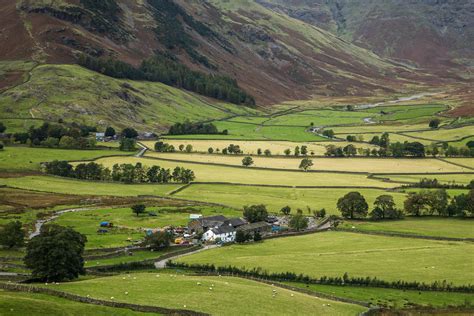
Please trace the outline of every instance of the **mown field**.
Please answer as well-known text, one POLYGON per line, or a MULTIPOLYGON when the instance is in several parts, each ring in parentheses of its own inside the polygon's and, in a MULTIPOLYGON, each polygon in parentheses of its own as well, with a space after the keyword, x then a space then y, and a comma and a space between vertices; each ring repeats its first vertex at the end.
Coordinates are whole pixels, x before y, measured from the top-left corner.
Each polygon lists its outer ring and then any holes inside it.
POLYGON ((96 182, 84 181, 66 178, 47 176, 24 176, 26 177, 4 178, 0 178, 0 184, 17 188, 57 193, 84 195, 98 195, 121 196, 130 196, 149 195, 162 196, 182 186, 178 184, 135 184, 131 185, 118 183, 96 182))
POLYGON ((56 316, 69 315, 73 316, 96 315, 138 316, 151 315, 157 315, 159 314, 135 312, 127 309, 107 307, 71 301, 66 299, 55 297, 43 294, 39 294, 19 292, 12 292, 0 290, 0 314, 7 316, 30 315, 45 315, 56 316))
POLYGON ((281 171, 259 170, 248 168, 239 168, 228 166, 222 166, 210 165, 187 162, 180 162, 146 158, 131 158, 133 157, 121 158, 114 157, 99 159, 95 162, 111 167, 117 163, 135 163, 140 162, 144 165, 158 165, 164 168, 174 169, 176 165, 193 170, 196 176, 196 181, 203 182, 221 182, 251 184, 283 185, 290 186, 370 186, 382 188, 389 188, 397 186, 393 183, 382 182, 377 180, 368 179, 366 175, 348 174, 314 173, 295 171, 281 171))
POLYGON ((364 277, 368 276, 390 281, 400 280, 429 282, 446 280, 458 284, 470 283, 474 278, 472 263, 474 259, 474 244, 466 242, 451 242, 368 235, 344 232, 328 232, 316 234, 267 240, 263 243, 244 245, 234 245, 199 253, 181 258, 176 261, 190 263, 212 263, 218 266, 226 266, 230 265, 247 268, 260 267, 269 271, 302 273, 313 277, 330 276, 341 276, 346 272, 351 276, 364 277))
POLYGON ((313 189, 280 188, 256 186, 243 186, 200 184, 194 184, 172 196, 180 198, 195 200, 205 202, 211 202, 220 203, 241 209, 243 205, 262 204, 266 205, 269 211, 278 213, 281 208, 287 205, 292 207, 294 214, 299 207, 307 213, 307 206, 314 210, 319 210, 323 208, 330 214, 340 214, 336 207, 337 200, 349 192, 353 191, 357 191, 364 195, 369 205, 372 205, 376 197, 383 194, 389 194, 393 196, 398 207, 402 207, 405 194, 394 192, 387 192, 383 190, 359 189, 325 189, 321 188, 313 189), (241 198, 245 195, 245 199, 241 198))
POLYGON ((135 273, 87 280, 61 284, 55 288, 64 291, 84 296, 89 295, 93 298, 97 298, 110 301, 112 296, 114 301, 181 309, 187 309, 219 315, 255 314, 262 315, 318 314, 331 315, 354 315, 366 310, 360 306, 326 300, 252 281, 237 278, 227 277, 192 276, 162 272, 155 273, 135 273), (277 289, 277 294, 273 297, 273 289, 277 289))
MULTIPOLYGON (((326 146, 333 145, 340 147, 344 147, 351 143, 343 141, 300 142, 278 141, 263 141, 219 140, 197 140, 199 139, 190 140, 166 139, 166 143, 173 145, 177 151, 180 145, 188 146, 189 145, 193 146, 193 151, 203 153, 207 153, 209 148, 213 148, 215 154, 217 148, 221 153, 223 148, 227 148, 231 144, 238 145, 244 154, 257 155, 258 149, 264 151, 267 149, 271 151, 272 155, 285 155, 284 151, 289 148, 294 155, 295 146, 307 146, 308 153, 314 152, 315 155, 324 155, 326 151, 326 146)), ((372 149, 378 147, 365 143, 353 144, 358 148, 368 148, 372 149)), ((153 151, 156 141, 155 141, 145 141, 141 142, 153 151)))
POLYGON ((102 156, 115 155, 131 155, 131 153, 127 153, 116 149, 104 149, 84 150, 62 149, 37 148, 27 147, 6 147, 0 154, 0 170, 5 171, 38 171, 40 168, 40 163, 56 160, 91 160, 102 156))
POLYGON ((391 220, 374 222, 368 221, 344 221, 340 227, 348 229, 356 229, 361 231, 374 232, 378 232, 397 233, 415 235, 441 237, 464 238, 474 238, 474 221, 471 219, 447 218, 431 217, 415 218, 417 217, 408 217, 403 220, 389 221, 391 220))
MULTIPOLYGON (((459 172, 472 171, 468 168, 465 168, 436 159, 392 159, 388 158, 384 159, 370 158, 313 158, 309 157, 314 163, 310 170, 327 171, 365 172, 370 173, 429 173, 435 172, 439 173, 452 172, 459 172)), ((149 152, 145 156, 159 158, 211 164, 222 164, 227 165, 242 166, 242 156, 224 155, 189 154, 177 153, 163 153, 149 152)), ((305 157, 296 157, 253 157, 254 164, 250 167, 268 168, 272 168, 288 170, 298 170, 301 160, 305 157)), ((470 161, 471 159, 465 159, 470 161)))
POLYGON ((464 126, 466 127, 452 128, 443 128, 435 130, 426 131, 418 132, 407 132, 403 134, 410 136, 427 139, 435 141, 457 141, 467 136, 474 134, 474 125, 464 126))

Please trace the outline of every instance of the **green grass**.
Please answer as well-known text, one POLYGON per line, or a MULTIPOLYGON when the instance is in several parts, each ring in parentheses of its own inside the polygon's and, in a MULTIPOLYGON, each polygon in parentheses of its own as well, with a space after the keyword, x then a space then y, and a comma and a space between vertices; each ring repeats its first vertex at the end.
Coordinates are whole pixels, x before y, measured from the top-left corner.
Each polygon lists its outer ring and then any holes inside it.
POLYGON ((365 302, 375 306, 385 306, 393 308, 409 307, 412 305, 442 307, 446 305, 453 306, 458 306, 463 305, 467 302, 474 302, 474 294, 454 293, 444 292, 422 291, 401 290, 381 288, 346 286, 338 286, 311 284, 306 284, 291 282, 284 283, 294 287, 313 291, 317 293, 322 293, 339 297, 365 302))
POLYGON ((354 227, 358 230, 372 232, 391 232, 424 236, 446 237, 461 238, 474 238, 474 221, 470 219, 447 218, 425 217, 420 218, 408 217, 403 220, 395 221, 381 221, 377 222, 367 221, 344 221, 341 227, 351 229, 354 227))
POLYGON ((0 119, 0 122, 4 124, 7 128, 5 132, 10 133, 26 132, 28 131, 30 127, 37 127, 43 124, 44 120, 34 119, 0 119))
POLYGON ((24 147, 23 147, 5 147, 3 151, 0 151, 0 170, 7 171, 36 171, 40 169, 40 163, 56 160, 89 160, 108 155, 130 155, 132 154, 116 150, 101 149, 95 150, 80 150, 58 149, 24 147))
POLYGON ((445 280, 458 284, 474 283, 474 271, 471 266, 474 259, 474 244, 466 242, 453 242, 435 241, 397 237, 378 236, 341 232, 326 232, 301 236, 266 240, 262 243, 245 245, 234 245, 211 250, 188 256, 178 259, 178 261, 189 263, 212 263, 218 266, 225 266, 230 265, 249 268, 258 267, 274 272, 284 272, 288 271, 305 274, 313 277, 328 276, 341 276, 346 272, 351 276, 364 277, 368 276, 390 281, 401 280, 431 282, 437 280, 445 280))
POLYGON ((43 294, 38 294, 19 292, 11 292, 0 290, 0 314, 5 316, 30 315, 38 315, 59 316, 68 315, 73 316, 96 315, 102 316, 113 315, 121 316, 130 315, 156 315, 158 314, 135 312, 127 309, 107 307, 83 303, 74 302, 66 299, 51 296, 43 294))
POLYGON ((68 194, 73 193, 79 195, 98 195, 121 196, 127 196, 150 195, 162 196, 180 187, 178 184, 136 184, 132 185, 117 183, 83 181, 72 179, 47 176, 28 176, 16 178, 0 178, 0 184, 22 189, 26 189, 49 192, 68 194))
POLYGON ((358 112, 324 110, 307 110, 309 111, 297 112, 275 117, 265 122, 265 125, 289 125, 307 127, 312 123, 316 126, 329 126, 333 125, 356 124, 363 124, 363 118, 377 115, 358 112))
POLYGON ((306 212, 308 206, 314 210, 319 210, 324 207, 329 214, 340 214, 336 207, 337 200, 348 192, 355 190, 361 192, 367 200, 370 206, 378 195, 387 194, 393 195, 398 206, 402 208, 405 195, 401 193, 391 192, 387 192, 383 190, 357 189, 306 189, 284 188, 260 187, 254 187, 223 185, 194 184, 173 196, 182 198, 206 202, 213 202, 227 205, 241 209, 244 205, 259 204, 265 204, 271 212, 279 212, 282 207, 289 205, 295 213, 297 208, 301 208, 306 212))
POLYGON ((470 135, 474 135, 474 125, 467 126, 456 128, 443 128, 435 130, 426 131, 420 132, 408 132, 403 134, 409 136, 413 136, 427 139, 435 141, 447 141, 445 142, 453 141, 457 141, 465 137, 470 135))
MULTIPOLYGON (((474 158, 447 158, 446 160, 450 162, 451 162, 468 167, 474 169, 474 158)), ((474 180, 474 175, 471 175, 473 180, 474 180)))
POLYGON ((85 267, 87 268, 104 266, 109 265, 116 265, 124 263, 136 262, 158 258, 164 254, 174 250, 172 249, 161 251, 150 251, 144 250, 136 251, 132 251, 133 255, 126 254, 118 257, 109 258, 105 259, 95 259, 93 260, 85 258, 85 267))
POLYGON ((249 280, 227 277, 190 276, 161 272, 159 273, 134 273, 127 276, 123 275, 99 278, 62 284, 55 287, 61 290, 77 294, 110 301, 113 296, 115 301, 130 302, 135 304, 154 305, 170 308, 189 309, 216 315, 288 315, 292 314, 307 315, 323 314, 328 315, 357 315, 366 309, 360 306, 320 299, 287 290, 276 288, 277 292, 276 297, 272 298, 272 286, 249 280), (214 290, 209 290, 210 286, 214 290))
POLYGON ((388 106, 378 107, 364 110, 364 112, 375 113, 379 113, 382 111, 389 114, 379 116, 377 120, 384 121, 389 121, 404 120, 418 118, 422 117, 433 116, 438 112, 446 110, 448 106, 442 105, 424 105, 418 104, 416 105, 410 105, 388 106))
POLYGON ((406 182, 417 183, 421 180, 425 178, 432 179, 436 179, 440 182, 445 184, 454 183, 465 185, 470 183, 474 178, 474 174, 465 174, 459 173, 461 174, 440 174, 418 175, 395 175, 385 174, 377 177, 388 178, 393 181, 406 182))
POLYGON ((31 113, 37 117, 52 117, 54 120, 60 118, 67 122, 82 122, 94 126, 101 120, 118 128, 133 127, 143 131, 162 130, 166 126, 189 119, 195 121, 224 118, 236 114, 242 115, 259 113, 258 111, 245 107, 214 101, 207 98, 159 83, 131 81, 111 78, 75 65, 40 65, 33 70, 31 80, 19 86, 0 96, 0 111, 7 117, 31 117, 31 113))
POLYGON ((181 166, 193 170, 196 176, 196 181, 201 182, 222 182, 252 184, 285 185, 292 186, 372 186, 382 188, 389 188, 397 186, 396 184, 384 182, 376 180, 368 179, 366 175, 360 174, 350 174, 314 173, 294 171, 281 171, 261 170, 211 165, 201 164, 145 158, 119 157, 113 157, 96 160, 97 162, 109 167, 111 167, 116 163, 135 163, 140 162, 144 165, 158 165, 165 168, 173 169, 177 166, 181 166))

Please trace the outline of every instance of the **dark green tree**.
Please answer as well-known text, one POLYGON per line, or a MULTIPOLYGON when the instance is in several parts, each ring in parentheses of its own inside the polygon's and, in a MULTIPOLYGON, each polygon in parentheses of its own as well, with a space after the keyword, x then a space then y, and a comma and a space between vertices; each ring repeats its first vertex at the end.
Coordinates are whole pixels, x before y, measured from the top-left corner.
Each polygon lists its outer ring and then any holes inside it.
POLYGON ((312 167, 313 166, 313 162, 312 160, 308 158, 303 158, 300 163, 299 168, 305 171, 306 171, 312 167))
POLYGON ((116 132, 114 128, 109 126, 109 127, 106 128, 105 133, 105 137, 114 137, 116 134, 116 132))
POLYGON ((32 277, 40 279, 48 282, 55 281, 72 280, 85 273, 83 256, 84 248, 87 238, 83 235, 70 228, 64 227, 57 225, 48 225, 43 227, 40 234, 29 241, 26 255, 24 259, 25 265, 32 270, 32 277))
POLYGON ((282 214, 286 215, 287 217, 291 212, 291 208, 290 206, 286 206, 284 207, 280 210, 282 214))
POLYGON ((21 221, 13 221, 6 224, 0 231, 0 245, 4 247, 9 249, 14 248, 19 248, 24 245, 25 233, 23 229, 21 221))
POLYGON ((429 125, 430 128, 435 129, 439 127, 439 125, 441 122, 440 120, 436 118, 437 119, 434 119, 430 120, 429 125))
POLYGON ((340 198, 337 203, 337 207, 341 212, 343 217, 351 219, 358 218, 363 218, 367 216, 368 209, 368 205, 364 197, 358 192, 348 192, 345 196, 340 198))
POLYGON ((138 137, 138 132, 134 129, 129 127, 122 130, 121 135, 122 137, 127 138, 134 139, 138 137))
POLYGON ((164 231, 160 231, 146 235, 144 241, 144 245, 149 248, 155 251, 161 250, 165 249, 169 247, 173 236, 170 232, 166 231, 162 230, 164 231))
POLYGON ((254 162, 252 158, 253 157, 247 156, 242 159, 242 165, 246 167, 248 167, 254 164, 254 162))
POLYGON ((141 214, 143 214, 145 212, 146 208, 147 207, 143 204, 136 204, 131 207, 133 213, 135 213, 137 217, 141 214))
POLYGON ((297 214, 292 216, 289 222, 289 227, 297 231, 299 231, 307 228, 308 226, 308 218, 302 214, 300 213, 297 214))
POLYGON ((261 204, 259 205, 244 206, 244 210, 243 215, 245 219, 251 223, 262 221, 266 220, 268 216, 268 212, 265 205, 261 204))

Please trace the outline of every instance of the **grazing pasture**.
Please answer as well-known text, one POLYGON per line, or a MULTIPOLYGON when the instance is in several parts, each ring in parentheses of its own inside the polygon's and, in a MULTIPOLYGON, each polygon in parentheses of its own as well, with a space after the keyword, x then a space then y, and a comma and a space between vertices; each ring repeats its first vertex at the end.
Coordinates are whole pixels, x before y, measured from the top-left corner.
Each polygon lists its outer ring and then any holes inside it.
POLYGON ((474 279, 474 271, 471 266, 474 259, 474 244, 467 242, 456 242, 436 241, 398 237, 377 236, 343 232, 327 232, 300 236, 266 240, 262 243, 243 245, 235 245, 207 251, 184 257, 176 260, 190 264, 197 263, 201 264, 212 263, 217 266, 258 267, 274 272, 284 272, 288 271, 305 274, 313 277, 330 276, 341 276, 346 272, 353 277, 364 277, 368 276, 390 281, 402 280, 411 281, 429 282, 446 280, 458 284, 465 284, 472 283, 474 279))
MULTIPOLYGON (((436 159, 392 159, 388 158, 384 159, 370 158, 311 158, 314 164, 310 170, 327 171, 361 172, 374 173, 424 173, 436 172, 440 173, 445 172, 465 172, 471 170, 436 159)), ((167 159, 214 164, 219 164, 241 166, 243 156, 221 155, 191 154, 171 153, 162 153, 150 152, 145 156, 167 159)), ((252 166, 263 168, 272 168, 288 170, 298 170, 301 161, 304 157, 293 157, 253 157, 254 164, 252 166)))
POLYGON ((264 123, 264 125, 274 125, 297 126, 307 127, 311 125, 318 126, 326 126, 350 124, 363 124, 363 118, 378 116, 375 114, 371 114, 359 112, 324 110, 309 110, 307 111, 297 112, 274 117, 264 123))
POLYGON ((423 117, 430 117, 435 115, 439 112, 445 111, 448 107, 445 105, 419 105, 401 105, 391 106, 377 107, 369 109, 364 110, 364 112, 373 113, 381 113, 382 111, 387 114, 380 115, 380 116, 376 118, 380 121, 390 121, 405 120, 423 117))
POLYGON ((415 235, 440 237, 461 238, 474 238, 474 220, 470 219, 429 217, 424 217, 420 218, 414 217, 407 217, 403 220, 391 220, 374 222, 372 221, 344 221, 341 227, 349 229, 353 228, 361 231, 374 232, 383 232, 415 235))
POLYGON ((110 315, 123 316, 133 316, 158 315, 156 314, 136 312, 128 309, 107 307, 71 301, 66 299, 43 294, 19 292, 12 292, 0 290, 0 314, 6 316, 29 315, 37 315, 62 316, 66 314, 72 316, 80 316, 89 315, 106 316, 110 315))
POLYGON ((368 179, 366 175, 360 174, 349 174, 315 173, 295 171, 284 171, 262 170, 247 168, 238 168, 230 166, 222 166, 162 160, 155 158, 134 158, 130 157, 124 158, 112 157, 108 158, 98 159, 97 162, 109 167, 117 163, 130 163, 134 164, 140 162, 144 165, 158 165, 164 168, 168 168, 173 169, 178 166, 193 170, 196 176, 196 181, 201 182, 221 182, 251 184, 277 185, 296 186, 347 186, 351 187, 358 186, 371 186, 381 188, 389 188, 397 186, 397 184, 384 182, 378 180, 368 179))
POLYGON ((369 303, 373 305, 382 305, 394 308, 409 307, 413 305, 443 307, 447 305, 454 306, 458 306, 463 305, 467 302, 474 302, 474 294, 427 291, 399 290, 384 288, 358 287, 352 286, 334 286, 330 285, 306 284, 291 282, 284 282, 294 287, 313 291, 317 293, 322 293, 369 303))
POLYGON ((88 160, 97 158, 102 156, 113 155, 132 155, 128 153, 114 149, 103 149, 85 150, 63 149, 36 148, 28 147, 5 147, 3 151, 0 154, 0 170, 7 171, 26 171, 24 170, 36 171, 40 169, 40 163, 56 160, 88 160))
POLYGON ((425 130, 429 131, 428 123, 410 124, 402 124, 398 122, 388 122, 384 124, 371 124, 356 126, 336 126, 331 128, 337 134, 354 134, 373 133, 377 133, 381 134, 385 132, 403 132, 414 131, 425 130))
POLYGON ((89 295, 94 298, 110 301, 112 296, 114 301, 181 309, 188 309, 218 315, 273 315, 277 314, 286 315, 294 314, 353 315, 360 313, 366 309, 360 306, 321 299, 288 290, 273 287, 269 285, 248 280, 230 277, 190 276, 159 271, 155 273, 137 273, 98 278, 62 284, 56 288, 64 291, 84 296, 89 295), (273 288, 277 292, 273 298, 273 288))
POLYGON ((181 191, 174 195, 175 197, 205 202, 213 202, 223 204, 237 208, 241 208, 245 205, 260 204, 265 204, 270 212, 279 213, 281 208, 288 205, 292 208, 292 214, 296 213, 296 209, 300 207, 306 214, 308 206, 313 210, 319 210, 323 208, 330 214, 341 215, 336 206, 337 200, 341 197, 349 192, 356 190, 362 193, 371 207, 376 197, 383 194, 389 194, 393 196, 398 207, 402 208, 405 194, 394 192, 387 192, 383 190, 359 189, 324 189, 320 188, 316 189, 279 188, 255 186, 214 185, 206 184, 194 184, 189 187, 181 191))
MULTIPOLYGON (((474 157, 472 158, 449 158, 445 159, 445 160, 450 162, 468 167, 472 169, 474 169, 474 157)), ((472 175, 473 180, 474 179, 474 175, 472 175)))

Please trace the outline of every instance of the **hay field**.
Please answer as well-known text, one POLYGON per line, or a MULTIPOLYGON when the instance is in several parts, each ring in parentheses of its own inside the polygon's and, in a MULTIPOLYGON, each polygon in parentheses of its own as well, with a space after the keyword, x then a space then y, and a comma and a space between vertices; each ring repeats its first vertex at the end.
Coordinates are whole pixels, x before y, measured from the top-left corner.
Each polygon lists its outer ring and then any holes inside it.
POLYGON ((296 186, 344 186, 353 187, 362 186, 366 187, 391 188, 396 187, 397 183, 389 183, 371 179, 368 179, 366 175, 360 174, 350 174, 314 173, 295 171, 283 171, 261 170, 249 168, 239 168, 228 166, 221 166, 200 164, 189 162, 178 162, 147 158, 134 158, 130 157, 124 158, 116 157, 97 159, 96 162, 108 167, 112 167, 115 163, 130 163, 134 164, 138 162, 149 166, 158 165, 164 168, 168 168, 173 169, 177 166, 188 168, 194 171, 198 182, 221 182, 251 184, 277 185, 296 186))
MULTIPOLYGON (((400 159, 354 158, 313 158, 309 157, 313 162, 313 166, 310 170, 327 171, 339 171, 356 172, 379 173, 399 173, 462 172, 470 171, 469 169, 447 163, 437 159, 400 159)), ((223 155, 190 154, 176 153, 162 153, 150 152, 145 156, 167 159, 214 164, 221 164, 238 166, 242 165, 243 156, 223 155)), ((254 167, 265 168, 274 168, 288 170, 298 170, 300 162, 304 157, 285 158, 275 157, 253 157, 254 167)))

